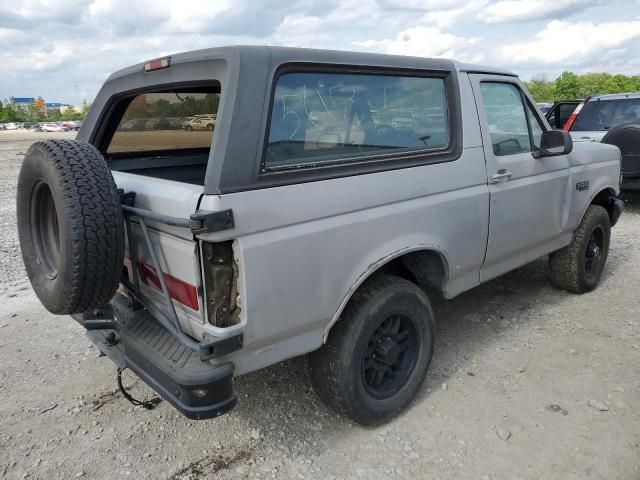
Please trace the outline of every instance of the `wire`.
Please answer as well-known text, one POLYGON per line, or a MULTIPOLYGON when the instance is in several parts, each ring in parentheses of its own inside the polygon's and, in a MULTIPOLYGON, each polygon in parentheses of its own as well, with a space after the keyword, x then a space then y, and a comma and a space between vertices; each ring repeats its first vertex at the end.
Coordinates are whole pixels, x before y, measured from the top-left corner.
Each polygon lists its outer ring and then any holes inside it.
POLYGON ((134 398, 126 391, 123 385, 122 380, 122 372, 127 368, 117 368, 117 383, 120 390, 125 399, 126 399, 131 403, 136 406, 141 406, 145 409, 150 410, 154 409, 161 401, 161 399, 157 397, 150 400, 145 401, 141 401, 134 398))

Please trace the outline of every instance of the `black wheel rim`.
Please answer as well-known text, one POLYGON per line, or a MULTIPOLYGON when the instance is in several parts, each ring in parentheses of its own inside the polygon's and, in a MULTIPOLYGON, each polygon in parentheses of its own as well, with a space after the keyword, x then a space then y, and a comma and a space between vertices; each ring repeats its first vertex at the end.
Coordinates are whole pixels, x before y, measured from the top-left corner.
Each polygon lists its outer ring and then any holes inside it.
POLYGON ((32 192, 30 209, 31 213, 31 225, 33 244, 37 261, 42 267, 47 277, 53 279, 57 277, 60 254, 60 242, 58 217, 50 187, 44 181, 39 181, 35 186, 32 192))
POLYGON ((590 281, 598 276, 602 266, 604 254, 605 254, 604 247, 605 236, 602 227, 598 226, 593 231, 587 245, 585 252, 585 275, 590 281))
POLYGON ((417 361, 419 348, 417 327, 409 317, 402 315, 393 315, 384 319, 374 331, 367 345, 367 349, 362 364, 362 379, 365 390, 374 398, 383 399, 391 397, 401 390, 410 378, 417 361))

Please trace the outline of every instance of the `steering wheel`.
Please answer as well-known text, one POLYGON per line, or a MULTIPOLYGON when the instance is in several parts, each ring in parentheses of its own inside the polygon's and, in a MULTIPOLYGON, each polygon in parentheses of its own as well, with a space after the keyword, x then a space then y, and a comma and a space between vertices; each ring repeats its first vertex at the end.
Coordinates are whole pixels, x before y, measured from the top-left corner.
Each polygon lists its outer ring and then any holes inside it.
POLYGON ((517 148, 517 152, 521 152, 524 150, 522 146, 518 140, 514 138, 510 138, 505 140, 494 143, 492 147, 497 148, 497 149, 500 154, 502 150, 501 145, 505 145, 509 143, 514 143, 517 148))

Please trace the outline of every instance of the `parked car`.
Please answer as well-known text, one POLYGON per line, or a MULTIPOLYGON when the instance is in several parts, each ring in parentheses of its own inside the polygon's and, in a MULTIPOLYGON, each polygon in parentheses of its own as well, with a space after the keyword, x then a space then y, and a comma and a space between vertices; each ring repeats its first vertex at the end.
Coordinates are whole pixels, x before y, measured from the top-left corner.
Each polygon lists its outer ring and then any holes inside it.
POLYGON ((119 125, 118 129, 122 131, 141 131, 146 129, 148 119, 140 118, 133 118, 135 119, 130 119, 123 122, 119 125))
POLYGON ((215 127, 216 121, 216 115, 212 114, 205 115, 196 115, 192 118, 188 120, 184 123, 183 127, 185 131, 202 130, 208 130, 213 131, 215 127))
POLYGON ((581 100, 564 100, 562 101, 556 101, 545 113, 545 117, 553 129, 563 129, 564 126, 577 106, 581 103, 581 100))
POLYGON ((170 121, 166 118, 162 117, 155 117, 148 120, 146 127, 146 129, 151 130, 167 130, 171 129, 171 125, 170 121))
POLYGON ((570 132, 574 140, 581 141, 595 141, 615 145, 622 151, 622 161, 623 187, 627 189, 640 189, 640 92, 618 94, 594 95, 589 97, 577 106, 563 129, 570 132))
POLYGON ((553 105, 548 103, 538 103, 537 105, 539 110, 542 114, 546 115, 548 111, 552 108, 553 105))
POLYGON ((613 146, 590 142, 573 143, 568 132, 550 130, 518 77, 507 71, 437 59, 276 47, 226 47, 175 55, 131 67, 111 75, 98 94, 76 139, 35 142, 24 158, 18 182, 18 228, 25 268, 39 299, 51 313, 71 316, 86 329, 88 338, 121 369, 129 368, 189 419, 218 417, 236 405, 233 378, 299 355, 310 354, 311 378, 320 397, 339 413, 362 424, 378 424, 399 413, 414 399, 429 368, 434 349, 435 323, 431 302, 435 295, 450 298, 548 254, 550 281, 557 287, 579 294, 596 289, 606 265, 611 230, 623 208, 619 199, 620 151, 613 146), (208 117, 217 119, 215 145, 212 135, 114 136, 129 110, 161 99, 212 111, 208 117), (400 108, 431 120, 390 122, 380 129, 376 123, 393 117, 400 108), (322 123, 329 123, 330 139, 322 123))
POLYGON ((65 127, 62 126, 55 123, 42 123, 44 124, 40 124, 40 127, 41 131, 50 132, 62 132, 66 131, 65 127))

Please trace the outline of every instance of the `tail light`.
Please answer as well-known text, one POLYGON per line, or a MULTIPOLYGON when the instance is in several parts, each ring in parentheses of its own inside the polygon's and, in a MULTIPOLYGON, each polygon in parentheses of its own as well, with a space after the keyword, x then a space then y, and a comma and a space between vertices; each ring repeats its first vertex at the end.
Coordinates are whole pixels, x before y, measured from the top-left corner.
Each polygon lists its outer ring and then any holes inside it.
POLYGON ((144 71, 149 72, 169 68, 170 64, 170 57, 163 57, 165 58, 160 58, 152 60, 144 64, 144 71))
POLYGON ((577 118, 578 115, 582 109, 585 103, 586 102, 581 102, 576 108, 570 116, 565 124, 562 131, 569 132, 574 123, 577 118))
MULTIPOLYGON (((170 297, 176 301, 195 311, 199 311, 198 297, 196 287, 167 273, 163 273, 164 280, 170 297)), ((157 290, 162 292, 162 289, 158 275, 155 269, 150 265, 140 262, 136 262, 136 265, 140 282, 157 290)), ((126 257, 124 262, 131 278, 132 272, 132 263, 130 258, 126 257)))

